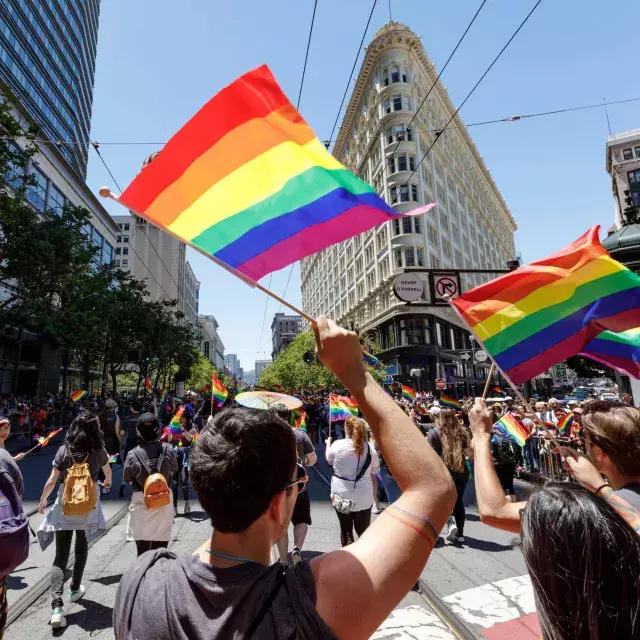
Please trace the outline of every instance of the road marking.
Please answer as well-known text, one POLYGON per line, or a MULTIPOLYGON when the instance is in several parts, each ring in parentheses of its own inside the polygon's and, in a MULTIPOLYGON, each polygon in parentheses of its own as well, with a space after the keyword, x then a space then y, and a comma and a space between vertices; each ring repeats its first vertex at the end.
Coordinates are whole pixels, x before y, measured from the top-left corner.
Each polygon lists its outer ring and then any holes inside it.
POLYGON ((444 623, 435 615, 429 612, 419 605, 411 605, 405 608, 397 609, 391 613, 385 621, 371 637, 369 640, 456 640, 456 638, 444 623))
POLYGON ((491 627, 497 624, 510 621, 535 612, 535 604, 531 581, 528 575, 513 577, 458 592, 443 598, 454 613, 466 622, 485 628, 491 627))

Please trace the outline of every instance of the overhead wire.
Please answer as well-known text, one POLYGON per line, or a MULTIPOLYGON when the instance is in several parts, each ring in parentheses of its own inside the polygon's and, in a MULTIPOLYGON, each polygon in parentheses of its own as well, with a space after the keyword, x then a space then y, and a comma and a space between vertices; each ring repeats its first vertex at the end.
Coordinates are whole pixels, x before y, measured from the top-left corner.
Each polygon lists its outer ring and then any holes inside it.
POLYGON ((530 18, 543 0, 538 0, 533 7, 506 43, 495 57, 489 66, 469 92, 462 102, 455 111, 441 130, 435 134, 434 139, 432 143, 415 167, 402 187, 401 190, 408 186, 410 180, 442 135, 449 125, 455 118, 466 103, 496 63, 530 18))

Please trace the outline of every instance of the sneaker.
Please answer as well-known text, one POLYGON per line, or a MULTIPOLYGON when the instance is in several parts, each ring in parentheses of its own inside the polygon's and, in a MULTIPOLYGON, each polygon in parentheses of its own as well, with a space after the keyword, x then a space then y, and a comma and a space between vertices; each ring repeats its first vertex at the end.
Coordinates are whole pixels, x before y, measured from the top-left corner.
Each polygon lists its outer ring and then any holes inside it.
POLYGON ((57 629, 66 627, 66 619, 63 614, 61 609, 58 608, 53 610, 51 615, 50 624, 53 629, 57 629))
POLYGON ((70 590, 69 593, 69 599, 72 603, 77 601, 83 597, 85 595, 86 591, 84 586, 80 585, 79 589, 75 591, 70 590))
POLYGON ((190 505, 189 501, 185 501, 184 508, 184 514, 186 515, 190 514, 190 505))
POLYGON ((382 509, 378 506, 374 506, 372 510, 372 511, 374 514, 378 514, 382 513, 382 509))
POLYGON ((444 537, 447 542, 452 543, 456 538, 458 531, 458 529, 455 522, 449 522, 448 530, 444 537))
POLYGON ((461 544, 462 544, 466 541, 465 540, 464 536, 460 535, 457 535, 455 539, 455 542, 461 544))
POLYGON ((294 547, 293 551, 292 552, 292 560, 293 566, 297 564, 302 560, 301 551, 298 547, 294 547))

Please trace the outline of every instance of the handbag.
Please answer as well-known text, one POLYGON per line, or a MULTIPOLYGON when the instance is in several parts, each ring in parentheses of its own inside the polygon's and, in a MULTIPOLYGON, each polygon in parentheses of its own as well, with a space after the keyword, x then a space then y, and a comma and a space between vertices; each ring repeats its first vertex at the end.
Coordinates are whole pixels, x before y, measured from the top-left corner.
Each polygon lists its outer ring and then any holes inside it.
MULTIPOLYGON (((348 514, 355 508, 355 491, 357 483, 364 475, 370 466, 372 457, 369 443, 367 443, 367 456, 364 464, 362 468, 358 473, 353 481, 354 483, 354 500, 343 498, 335 494, 331 494, 332 507, 339 513, 348 514)), ((334 476, 340 479, 351 482, 351 480, 338 475, 334 471, 334 476)), ((360 456, 358 456, 358 463, 359 465, 360 456)))

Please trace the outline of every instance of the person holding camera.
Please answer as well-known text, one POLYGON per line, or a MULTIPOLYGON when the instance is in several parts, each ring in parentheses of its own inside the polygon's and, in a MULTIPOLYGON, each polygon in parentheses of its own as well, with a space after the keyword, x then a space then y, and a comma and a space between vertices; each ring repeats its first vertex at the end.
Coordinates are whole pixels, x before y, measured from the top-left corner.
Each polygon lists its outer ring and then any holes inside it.
POLYGON ((341 545, 345 546, 354 542, 354 528, 359 538, 370 525, 373 502, 371 475, 377 473, 379 466, 379 458, 376 450, 367 440, 365 421, 355 417, 348 417, 345 422, 345 438, 332 443, 327 438, 326 462, 334 468, 331 484, 331 500, 339 521, 341 533, 341 545))
MULTIPOLYGON (((118 588, 114 610, 114 633, 116 640, 167 640, 181 638, 195 640, 304 638, 308 640, 367 640, 415 584, 453 507, 456 495, 453 481, 444 464, 408 418, 365 369, 357 333, 340 328, 323 316, 313 324, 319 359, 340 379, 356 400, 402 493, 398 500, 377 517, 365 534, 351 545, 301 562, 285 571, 281 563, 270 564, 270 550, 288 528, 299 492, 308 480, 298 464, 295 437, 290 425, 268 411, 243 408, 226 408, 204 427, 191 457, 192 485, 213 526, 210 537, 193 555, 179 557, 164 548, 143 554, 124 574, 118 588)), ((371 501, 370 479, 365 489, 371 501)))

